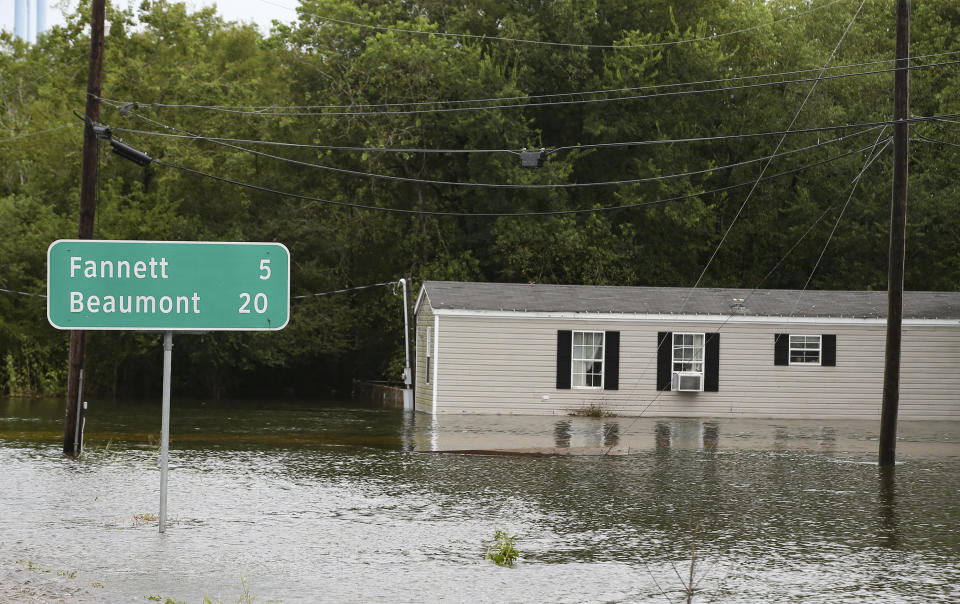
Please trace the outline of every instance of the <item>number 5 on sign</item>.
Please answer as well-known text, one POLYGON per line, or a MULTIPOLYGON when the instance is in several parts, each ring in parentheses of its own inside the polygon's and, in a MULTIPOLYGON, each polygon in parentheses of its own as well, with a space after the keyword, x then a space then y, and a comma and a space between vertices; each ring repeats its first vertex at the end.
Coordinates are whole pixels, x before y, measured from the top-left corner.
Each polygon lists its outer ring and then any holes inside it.
POLYGON ((271 274, 270 263, 270 259, 261 259, 260 264, 260 271, 262 273, 258 276, 262 280, 266 280, 270 278, 271 274))

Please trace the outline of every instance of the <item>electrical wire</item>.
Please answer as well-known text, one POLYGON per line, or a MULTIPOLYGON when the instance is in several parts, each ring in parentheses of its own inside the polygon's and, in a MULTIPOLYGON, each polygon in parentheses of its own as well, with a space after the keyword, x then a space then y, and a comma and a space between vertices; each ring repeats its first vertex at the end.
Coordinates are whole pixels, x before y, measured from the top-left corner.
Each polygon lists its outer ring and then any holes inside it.
POLYGON ((46 298, 46 295, 33 293, 14 290, 0 288, 0 292, 5 293, 33 297, 46 298))
MULTIPOLYGON (((841 210, 814 266, 796 300, 788 316, 793 316, 800 301, 822 260, 829 244, 833 237, 841 219, 849 204, 858 183, 869 168, 890 144, 894 138, 888 136, 878 152, 875 147, 880 143, 884 130, 880 134, 872 147, 871 152, 861 169, 851 182, 851 190, 841 210)), ((788 250, 783 255, 774 266, 753 288, 743 299, 744 303, 752 297, 766 281, 792 253, 817 225, 835 206, 827 208, 788 250)), ((662 391, 658 391, 657 395, 644 407, 627 429, 629 430, 638 419, 654 404, 662 397, 662 391)), ((718 333, 728 324, 736 314, 732 312, 717 328, 718 333)), ((648 370, 651 360, 644 366, 641 376, 648 370)), ((657 351, 665 343, 660 342, 657 351)), ((611 447, 603 455, 609 454, 611 447)))
MULTIPOLYGON (((870 154, 861 169, 851 181, 851 189, 846 201, 842 207, 830 235, 801 292, 805 291, 809 285, 813 275, 821 262, 826 248, 832 238, 841 219, 852 198, 853 193, 863 176, 892 142, 893 137, 887 137, 879 151, 876 150, 886 129, 883 129, 875 142, 870 154)), ((765 283, 816 226, 836 205, 827 208, 788 250, 782 255, 780 259, 753 288, 749 293, 744 296, 744 304, 765 283)), ((799 303, 799 296, 788 316, 793 316, 799 303)), ((721 330, 735 315, 731 314, 720 326, 721 330)))
MULTIPOLYGON (((534 212, 497 213, 481 212, 428 211, 377 206, 330 200, 273 189, 222 177, 155 158, 153 163, 217 181, 257 191, 295 199, 342 207, 399 214, 460 217, 529 217, 586 214, 631 209, 690 199, 753 185, 758 181, 752 180, 704 191, 648 201, 596 208, 588 208, 534 212)), ((759 181, 766 181, 812 169, 869 149, 872 145, 868 145, 808 164, 775 174, 761 177, 759 181)))
MULTIPOLYGON (((845 203, 840 212, 813 268, 807 278, 801 291, 796 300, 789 316, 793 315, 818 268, 822 261, 824 256, 844 214, 851 201, 863 174, 873 162, 874 157, 867 161, 864 167, 852 182, 850 192, 845 203)), ((892 138, 889 138, 876 156, 883 152, 892 141, 892 138)))
POLYGON ((384 286, 394 285, 400 282, 398 281, 389 281, 391 282, 386 282, 354 287, 330 291, 303 295, 291 296, 291 299, 302 299, 318 297, 367 289, 384 286))
MULTIPOLYGON (((782 157, 828 145, 861 135, 876 128, 874 127, 856 133, 766 157, 752 159, 721 166, 717 166, 704 169, 673 174, 615 181, 580 183, 546 184, 501 184, 430 180, 365 172, 311 163, 275 155, 203 137, 195 136, 195 140, 205 140, 229 148, 303 167, 318 169, 347 175, 401 182, 474 188, 509 189, 521 190, 526 189, 532 190, 543 189, 567 189, 647 183, 699 175, 740 167, 763 161, 769 161, 776 157, 782 157)), ((142 118, 149 121, 154 121, 149 118, 142 118)), ((168 126, 153 122, 164 127, 168 126)))
MULTIPOLYGON (((762 180, 772 160, 765 163, 756 179, 748 192, 734 217, 720 239, 693 286, 689 290, 677 312, 681 314, 702 281, 707 271, 716 257, 739 218, 762 180)), ((821 72, 823 73, 836 54, 860 13, 867 0, 861 0, 859 7, 847 25, 837 43, 825 62, 821 72)), ((786 131, 791 130, 802 112, 807 102, 812 95, 819 82, 819 78, 811 86, 794 115, 786 131)), ((656 395, 644 409, 638 418, 662 396, 662 391, 658 391, 656 395)), ((777 143, 774 153, 778 152, 787 136, 785 133, 777 143)), ((649 369, 650 361, 648 361, 642 372, 641 377, 649 369)), ((658 357, 660 348, 665 344, 665 339, 658 342, 658 357)), ((635 419, 628 427, 628 431, 637 420, 635 419)), ((877 142, 872 146, 875 151, 877 142)))
MULTIPOLYGON (((298 12, 302 15, 308 15, 327 22, 380 31, 454 38, 539 45, 555 47, 593 49, 630 49, 673 46, 681 44, 714 40, 725 37, 768 27, 812 13, 829 7, 844 0, 831 0, 819 6, 768 22, 732 31, 695 38, 684 39, 675 41, 650 43, 630 45, 573 43, 565 42, 552 42, 536 40, 485 36, 486 35, 424 31, 367 24, 325 16, 314 12, 306 11, 301 7, 298 12)), ((290 10, 289 7, 266 0, 259 1, 290 10)))
MULTIPOLYGON (((804 134, 819 133, 856 128, 866 129, 895 124, 894 120, 879 121, 795 129, 787 131, 774 131, 698 137, 629 141, 606 143, 590 143, 549 148, 547 152, 551 154, 559 151, 655 145, 724 141, 738 139, 772 136, 780 136, 786 134, 804 134)), ((270 145, 297 148, 306 148, 371 152, 440 153, 449 151, 442 149, 347 147, 291 143, 250 139, 238 139, 197 135, 138 114, 134 113, 136 117, 163 129, 185 132, 185 134, 174 134, 114 127, 114 131, 153 136, 228 142, 234 143, 270 145)), ((960 117, 960 113, 931 116, 910 117, 907 121, 911 123, 938 121, 951 122, 946 118, 960 117)), ((504 152, 517 153, 513 150, 468 149, 466 150, 448 150, 452 153, 481 153, 504 152)))
POLYGON ((924 142, 931 143, 953 147, 960 149, 960 144, 953 143, 945 141, 924 136, 925 135, 916 134, 916 137, 920 140, 924 142))
MULTIPOLYGON (((772 160, 771 158, 763 167, 754 185, 747 194, 743 202, 721 238, 697 280, 681 305, 681 312, 702 280, 713 261, 719 252, 729 234, 732 230, 755 191, 772 160)), ((867 0, 862 0, 857 10, 849 22, 825 63, 823 69, 825 70, 839 49, 860 13, 867 0)), ((788 126, 787 131, 792 129, 803 110, 807 102, 815 90, 820 80, 814 81, 788 126)), ((784 134, 777 143, 774 153, 778 151, 788 135, 784 134)))
MULTIPOLYGON (((436 114, 475 111, 579 105, 643 100, 656 98, 736 91, 799 83, 815 83, 838 79, 891 73, 902 70, 915 70, 960 64, 960 60, 956 60, 924 65, 914 65, 862 72, 767 82, 690 90, 660 92, 645 94, 598 98, 545 101, 490 105, 471 107, 443 107, 424 109, 393 109, 378 111, 267 111, 263 110, 251 111, 220 108, 215 106, 193 105, 185 104, 179 105, 142 103, 138 101, 121 102, 112 100, 108 101, 115 106, 133 105, 139 108, 179 108, 208 110, 231 114, 266 117, 326 117, 345 116, 350 117, 384 115, 405 115, 436 114)), ((108 99, 100 99, 106 103, 108 99)))
MULTIPOLYGON (((955 120, 951 119, 946 119, 946 117, 938 119, 935 121, 940 121, 948 123, 956 124, 960 124, 960 121, 955 120)), ((947 116, 950 117, 958 117, 956 116, 947 116)))
POLYGON ((75 127, 74 123, 69 123, 43 130, 27 133, 4 139, 0 139, 0 144, 49 133, 67 128, 75 127))
POLYGON ((75 57, 51 69, 35 79, 25 83, 18 87, 9 90, 0 94, 0 100, 6 99, 9 96, 21 91, 26 88, 72 65, 78 61, 87 57, 86 53, 75 57))
MULTIPOLYGON (((476 154, 492 153, 507 153, 515 155, 521 155, 518 151, 511 149, 461 149, 385 148, 306 144, 250 139, 243 139, 192 134, 178 134, 113 127, 113 131, 122 133, 183 139, 242 144, 248 144, 324 150, 368 152, 399 153, 476 154)), ((176 129, 172 127, 164 125, 165 128, 176 129)))
MULTIPOLYGON (((709 84, 716 84, 764 78, 791 76, 808 73, 817 73, 823 68, 819 68, 792 71, 673 83, 652 84, 636 87, 530 95, 473 99, 422 101, 399 103, 358 103, 343 105, 295 105, 289 106, 267 105, 263 106, 249 105, 211 105, 189 104, 144 103, 133 101, 122 101, 101 97, 97 98, 118 108, 126 106, 133 109, 154 107, 159 108, 183 108, 217 110, 247 110, 251 113, 259 113, 263 110, 272 109, 298 110, 303 109, 343 109, 405 107, 486 103, 518 100, 545 99, 563 97, 634 92, 642 90, 649 90, 709 84)), ((879 59, 873 61, 828 67, 828 71, 857 68, 880 64, 895 64, 896 59, 879 59)), ((908 57, 912 64, 906 69, 914 69, 926 67, 913 63, 917 60, 958 55, 960 51, 946 52, 908 57)), ((784 81, 777 81, 770 84, 780 84, 784 81)), ((850 74, 855 77, 861 72, 850 74)))
MULTIPOLYGON (((833 204, 822 212, 807 229, 781 257, 774 265, 752 289, 749 293, 744 296, 744 303, 776 272, 786 259, 790 257, 794 251, 835 206, 833 204)), ((882 152, 891 142, 892 138, 888 137, 884 145, 879 152, 874 152, 866 161, 864 166, 851 183, 855 185, 866 171, 876 160, 882 152)), ((720 328, 726 325, 735 314, 731 314, 721 325, 720 328)), ((879 136, 874 145, 874 150, 879 141, 879 136)), ((881 137, 885 130, 881 132, 881 137)))

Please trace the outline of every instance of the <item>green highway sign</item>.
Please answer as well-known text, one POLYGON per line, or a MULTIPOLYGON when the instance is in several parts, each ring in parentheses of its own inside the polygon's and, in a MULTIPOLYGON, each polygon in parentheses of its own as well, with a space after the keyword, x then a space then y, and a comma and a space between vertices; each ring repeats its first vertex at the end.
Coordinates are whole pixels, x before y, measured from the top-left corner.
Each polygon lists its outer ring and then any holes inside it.
POLYGON ((49 246, 47 268, 47 311, 49 323, 58 329, 79 330, 202 331, 225 330, 280 330, 289 321, 289 250, 281 243, 179 242, 83 240, 57 240, 49 246))

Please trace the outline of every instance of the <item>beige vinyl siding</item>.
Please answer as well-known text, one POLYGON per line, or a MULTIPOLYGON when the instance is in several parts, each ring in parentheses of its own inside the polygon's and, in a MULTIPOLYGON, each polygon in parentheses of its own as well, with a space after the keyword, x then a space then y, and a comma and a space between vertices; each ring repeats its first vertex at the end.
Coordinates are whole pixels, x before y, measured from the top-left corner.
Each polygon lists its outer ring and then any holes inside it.
MULTIPOLYGON (((600 404, 619 414, 657 416, 807 418, 879 418, 882 394, 885 330, 883 323, 791 323, 774 321, 768 323, 676 321, 632 321, 449 315, 440 315, 441 335, 438 353, 437 413, 564 414, 590 404, 600 404), (556 390, 556 339, 558 329, 620 331, 620 390, 556 390), (657 361, 657 333, 661 331, 720 333, 719 392, 657 392, 656 387, 657 361), (774 333, 837 335, 837 366, 774 366, 774 333)), ((960 419, 960 326, 908 326, 904 326, 900 413, 902 419, 960 419)), ((433 324, 433 315, 424 308, 418 321, 418 345, 425 332, 426 323, 433 324)), ((418 374, 418 409, 429 411, 421 402, 424 391, 418 374)))

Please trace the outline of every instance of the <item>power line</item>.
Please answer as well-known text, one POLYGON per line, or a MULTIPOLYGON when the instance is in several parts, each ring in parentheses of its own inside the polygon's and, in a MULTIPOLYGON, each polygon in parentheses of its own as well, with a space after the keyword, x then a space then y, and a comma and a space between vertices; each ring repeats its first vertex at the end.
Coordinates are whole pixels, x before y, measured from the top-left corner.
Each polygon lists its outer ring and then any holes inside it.
POLYGON ((266 117, 324 117, 345 116, 350 117, 380 115, 412 115, 432 113, 448 113, 474 111, 578 105, 642 100, 665 97, 682 96, 753 89, 771 86, 825 81, 838 79, 891 73, 905 69, 915 70, 960 64, 959 60, 923 65, 911 65, 905 68, 893 68, 843 74, 748 84, 733 86, 662 92, 635 95, 595 98, 530 102, 464 107, 440 107, 425 109, 397 109, 366 111, 348 110, 334 111, 271 111, 261 110, 251 111, 202 105, 186 104, 174 105, 170 104, 142 103, 138 101, 123 102, 106 99, 100 99, 116 107, 133 106, 140 108, 177 108, 207 110, 231 114, 266 117))
MULTIPOLYGON (((813 230, 826 216, 830 211, 834 209, 835 205, 832 205, 822 212, 807 229, 781 257, 777 262, 752 289, 744 298, 744 303, 748 299, 778 270, 781 265, 813 230)), ((879 152, 873 153, 866 161, 864 166, 852 181, 853 188, 859 182, 865 172, 876 160, 893 139, 888 137, 884 145, 879 152)), ((720 327, 722 328, 735 315, 731 314, 720 327)), ((874 149, 879 142, 880 138, 878 138, 874 145, 874 149)), ((884 129, 880 136, 882 136, 884 129)))
MULTIPOLYGON (((719 141, 790 134, 809 134, 856 128, 866 129, 895 124, 892 120, 833 125, 789 130, 714 136, 598 143, 556 147, 548 149, 550 154, 565 150, 618 147, 627 147, 653 145, 719 141)), ((274 145, 291 147, 372 152, 404 152, 439 153, 449 151, 442 149, 401 149, 362 147, 343 147, 279 142, 248 139, 237 139, 198 135, 163 123, 134 112, 137 118, 164 129, 177 131, 185 133, 180 135, 121 128, 114 128, 115 131, 167 137, 206 140, 213 142, 274 145)), ((949 118, 960 117, 960 113, 931 116, 922 116, 908 119, 909 122, 945 121, 949 123, 949 118)), ((481 153, 504 152, 517 153, 513 150, 496 150, 488 149, 480 150, 449 150, 450 153, 481 153)))
POLYGON ((960 124, 960 121, 959 121, 952 119, 946 119, 949 117, 960 117, 960 116, 944 116, 934 120, 936 121, 940 121, 948 123, 956 124, 960 124))
MULTIPOLYGON (((690 289, 679 308, 678 313, 682 313, 687 304, 702 281, 707 271, 716 257, 749 201, 756 190, 772 160, 765 162, 757 179, 752 183, 751 187, 729 225, 723 234, 694 284, 690 289)), ((860 13, 867 0, 862 0, 859 6, 826 61, 821 71, 821 76, 833 58, 836 54, 860 13)), ((787 128, 788 132, 792 129, 819 82, 819 78, 814 81, 790 122, 787 128)), ((779 140, 775 149, 775 154, 782 145, 787 136, 785 133, 779 140)), ((661 390, 656 395, 647 406, 644 411, 655 403, 662 394, 661 390)), ((666 340, 660 340, 658 344, 658 351, 664 344, 666 340)), ((649 359, 643 373, 649 368, 649 359)), ((880 136, 873 146, 874 151, 880 136)), ((634 420, 628 428, 632 427, 634 420)))
MULTIPOLYGON (((875 162, 892 141, 892 137, 888 137, 878 152, 876 148, 880 142, 885 128, 875 142, 874 147, 861 169, 851 181, 851 189, 846 201, 842 207, 829 236, 795 304, 789 316, 793 315, 801 297, 808 287, 813 276, 822 261, 826 249, 832 239, 837 227, 851 200, 857 186, 866 172, 875 162)), ((750 298, 779 267, 794 250, 835 205, 827 208, 788 250, 774 266, 744 298, 744 302, 750 298)), ((721 328, 727 324, 734 315, 732 314, 721 324, 721 328)))
MULTIPOLYGON (((101 101, 121 108, 136 109, 153 107, 175 109, 202 109, 217 110, 222 109, 247 110, 251 113, 258 113, 267 109, 344 109, 398 107, 417 107, 427 105, 455 105, 473 103, 484 103, 564 97, 631 92, 642 90, 658 90, 662 88, 678 88, 682 86, 693 86, 788 76, 810 73, 819 73, 820 67, 813 69, 806 69, 705 80, 656 84, 650 84, 628 88, 613 88, 543 94, 475 99, 459 99, 432 101, 413 101, 405 103, 356 103, 345 105, 218 105, 155 103, 142 103, 135 101, 121 101, 101 97, 101 101)), ((895 59, 878 59, 861 63, 850 63, 826 68, 830 71, 890 63, 895 63, 895 59)), ((960 50, 910 57, 911 63, 909 70, 924 67, 911 62, 923 59, 960 55, 960 50)), ((781 80, 770 84, 781 84, 781 80)))
MULTIPOLYGON (((856 187, 863 175, 892 141, 892 137, 888 136, 879 152, 875 150, 880 141, 884 131, 881 132, 871 149, 871 153, 858 173, 851 182, 851 190, 845 203, 842 208, 814 266, 796 300, 789 316, 792 316, 822 260, 828 246, 833 237, 843 215, 851 200, 856 187)), ((777 269, 783 262, 834 206, 827 208, 787 251, 774 266, 749 293, 744 296, 744 304, 777 269)), ((643 415, 651 406, 659 400, 663 391, 659 391, 641 412, 638 417, 643 415)), ((727 317, 717 328, 718 332, 724 328, 736 314, 732 312, 727 317)), ((644 373, 649 368, 650 360, 644 368, 644 373)), ((635 419, 628 427, 628 431, 636 421, 635 419)), ((660 342, 658 348, 662 346, 664 342, 660 342)))
POLYGON ((0 288, 0 292, 5 293, 26 296, 33 297, 46 298, 46 295, 7 289, 0 288))
POLYGON ((39 135, 45 134, 56 131, 62 130, 62 129, 75 127, 74 123, 69 123, 47 129, 18 135, 10 138, 0 139, 0 144, 1 144, 39 135))
MULTIPOLYGON (((752 133, 745 133, 730 135, 721 135, 702 137, 694 137, 678 139, 664 139, 603 143, 598 143, 552 148, 550 152, 553 153, 564 150, 595 149, 600 148, 627 147, 704 142, 714 142, 738 139, 818 133, 854 128, 864 128, 861 133, 883 126, 890 125, 893 121, 878 121, 844 125, 812 127, 810 128, 752 133)), ((916 118, 918 122, 924 118, 916 118)))
POLYGON ((704 191, 648 201, 596 208, 589 208, 535 212, 497 213, 476 212, 429 211, 376 206, 330 200, 268 188, 222 177, 162 160, 154 159, 154 164, 177 169, 184 172, 245 188, 257 191, 300 200, 356 209, 402 214, 436 216, 465 217, 527 217, 586 214, 629 209, 691 199, 752 185, 759 181, 766 181, 806 171, 872 148, 871 144, 815 162, 803 166, 753 180, 704 191))
POLYGON ((466 182, 433 180, 372 173, 311 163, 275 155, 203 137, 195 137, 196 140, 206 140, 225 147, 303 167, 318 169, 347 175, 393 181, 423 184, 477 188, 532 190, 553 189, 567 189, 647 183, 705 174, 741 167, 762 161, 766 161, 821 147, 859 136, 876 128, 874 127, 856 133, 781 153, 720 166, 680 173, 614 181, 579 183, 545 184, 507 184, 466 182))
MULTIPOLYGON (((764 78, 781 77, 820 72, 821 68, 810 69, 694 81, 654 84, 635 87, 531 95, 474 99, 422 101, 387 103, 360 103, 336 105, 292 105, 288 106, 268 105, 212 105, 190 104, 145 103, 134 101, 122 101, 100 97, 102 101, 116 107, 133 109, 146 108, 173 108, 219 110, 246 110, 250 113, 256 114, 269 109, 297 110, 304 109, 344 109, 406 107, 469 104, 538 99, 631 92, 710 84, 716 84, 764 78)), ((880 64, 895 63, 895 59, 879 59, 873 61, 827 67, 829 71, 862 67, 880 64)), ((911 62, 924 59, 958 55, 960 50, 926 55, 918 55, 910 58, 911 62)), ((916 65, 912 63, 907 69, 923 68, 928 65, 916 65)), ((847 75, 851 77, 871 72, 858 72, 847 75)), ((770 85, 785 83, 783 81, 774 81, 770 85)))
POLYGON ((72 65, 81 59, 87 58, 86 54, 79 55, 51 69, 35 79, 25 83, 18 87, 9 90, 0 94, 0 100, 5 99, 11 95, 21 91, 27 87, 32 85, 72 65))
POLYGON ((960 144, 953 143, 945 141, 924 136, 924 135, 916 134, 917 138, 922 141, 925 142, 943 145, 954 147, 960 149, 960 144))
POLYGON ((335 294, 351 292, 384 286, 394 285, 400 282, 396 281, 389 281, 391 282, 386 282, 354 287, 330 291, 303 295, 291 296, 291 299, 301 299, 325 296, 335 294))
MULTIPOLYGON (((630 49, 672 46, 681 44, 714 40, 771 26, 809 14, 829 7, 844 0, 832 0, 819 6, 768 22, 732 31, 705 36, 674 41, 639 44, 631 45, 571 43, 567 42, 552 42, 536 40, 485 36, 486 35, 423 31, 385 26, 373 25, 325 16, 317 13, 300 10, 301 14, 309 15, 328 22, 381 31, 476 40, 517 43, 570 48, 597 49, 630 49)), ((259 1, 286 9, 289 7, 266 0, 259 1)))
MULTIPOLYGON (((769 160, 763 167, 756 181, 747 194, 744 200, 704 268, 690 292, 681 305, 681 309, 686 305, 695 290, 699 285, 732 229, 737 222, 744 209, 752 196, 770 163, 769 160)), ((836 54, 860 13, 867 0, 862 0, 860 4, 822 68, 824 71, 836 54)), ((787 131, 791 130, 799 117, 806 103, 812 95, 820 79, 814 81, 788 126, 787 131)), ((778 142, 774 152, 778 151, 786 137, 785 133, 778 142)))
POLYGON ((883 147, 874 156, 869 158, 861 170, 852 182, 850 192, 845 203, 841 210, 821 251, 813 268, 808 276, 791 312, 791 316, 799 304, 801 297, 806 291, 824 256, 844 214, 851 201, 863 174, 873 162, 887 147, 892 142, 893 138, 888 138, 883 147))
MULTIPOLYGON (((243 139, 192 134, 178 134, 113 127, 113 132, 182 139, 229 143, 262 145, 323 150, 396 153, 436 153, 440 154, 507 153, 519 156, 519 152, 513 149, 467 149, 385 148, 350 146, 306 144, 250 139, 243 139)), ((176 129, 170 126, 161 125, 166 128, 176 129)))

